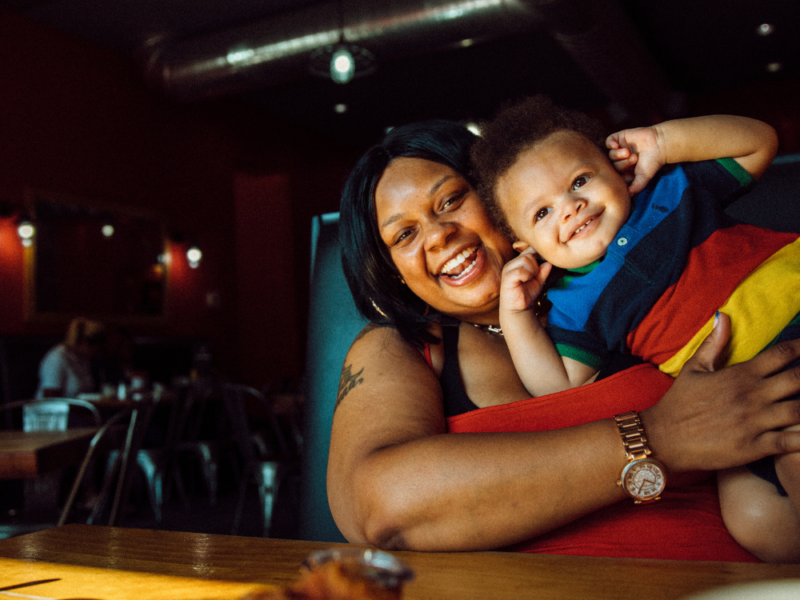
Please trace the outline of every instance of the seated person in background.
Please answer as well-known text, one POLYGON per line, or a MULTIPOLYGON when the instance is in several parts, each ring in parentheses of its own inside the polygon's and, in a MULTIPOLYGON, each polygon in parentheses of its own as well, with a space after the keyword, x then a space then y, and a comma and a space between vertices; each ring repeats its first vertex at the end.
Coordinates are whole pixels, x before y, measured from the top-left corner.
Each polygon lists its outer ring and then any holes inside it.
MULTIPOLYGON (((736 222, 721 210, 748 190, 770 165, 778 146, 773 128, 752 119, 722 115, 676 120, 615 133, 607 138, 585 115, 562 109, 540 96, 502 110, 484 130, 484 138, 473 147, 473 163, 482 182, 481 197, 522 254, 503 268, 499 317, 514 364, 529 393, 536 396, 565 390, 592 381, 609 352, 630 351, 675 377, 715 326, 719 310, 732 317, 732 337, 720 366, 748 360, 779 340, 800 338, 800 243, 796 234, 780 233, 736 222), (545 328, 533 311, 553 266, 567 271, 552 283, 547 297, 552 304, 545 328), (539 266, 536 254, 548 263, 539 266)), ((720 473, 721 504, 726 525, 740 544, 764 560, 800 562, 800 453, 780 455, 761 479, 744 469, 720 473)))
POLYGON ((396 127, 363 155, 349 176, 342 195, 340 225, 343 269, 357 308, 371 322, 355 339, 345 359, 333 418, 328 469, 328 500, 338 527, 348 540, 393 549, 428 551, 510 550, 570 555, 725 561, 757 561, 734 540, 722 522, 714 472, 781 452, 800 450, 800 432, 780 430, 800 422, 800 400, 785 398, 800 391, 800 369, 780 370, 800 354, 800 340, 785 342, 742 364, 715 370, 714 365, 727 340, 731 320, 725 315, 675 380, 646 363, 620 370, 606 368, 596 383, 532 399, 519 378, 497 323, 502 267, 517 255, 509 239, 493 224, 474 190, 468 151, 477 138, 459 123, 435 121, 396 127), (622 471, 645 462, 628 454, 616 415, 638 410, 642 440, 669 471, 663 501, 637 507, 618 483, 622 471))
POLYGON ((64 341, 49 350, 40 363, 39 374, 39 384, 36 394, 36 398, 55 397, 76 398, 78 394, 96 392, 97 386, 92 371, 92 360, 102 348, 105 341, 105 327, 99 322, 80 317, 71 320, 64 341))

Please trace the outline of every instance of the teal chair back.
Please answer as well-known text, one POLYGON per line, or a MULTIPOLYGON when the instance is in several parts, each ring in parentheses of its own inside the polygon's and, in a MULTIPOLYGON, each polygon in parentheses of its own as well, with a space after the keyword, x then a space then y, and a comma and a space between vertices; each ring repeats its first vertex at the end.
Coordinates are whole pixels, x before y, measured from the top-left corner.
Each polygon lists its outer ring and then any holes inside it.
POLYGON ((339 239, 339 213, 331 213, 314 217, 312 221, 312 235, 308 337, 305 387, 304 446, 302 463, 301 504, 299 523, 299 538, 307 540, 334 542, 346 541, 334 523, 329 509, 326 487, 326 475, 331 426, 341 371, 345 356, 353 340, 367 322, 356 309, 345 280, 341 265, 339 239))

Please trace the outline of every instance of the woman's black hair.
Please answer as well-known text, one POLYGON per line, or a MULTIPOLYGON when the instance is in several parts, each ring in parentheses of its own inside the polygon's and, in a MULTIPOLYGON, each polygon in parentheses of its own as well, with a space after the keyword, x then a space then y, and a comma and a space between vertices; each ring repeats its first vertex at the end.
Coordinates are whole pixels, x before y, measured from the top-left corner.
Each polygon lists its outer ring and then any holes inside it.
POLYGON ((399 157, 421 158, 448 166, 461 175, 474 187, 470 172, 469 150, 476 138, 466 127, 458 123, 444 120, 431 120, 394 128, 386 134, 381 142, 368 150, 360 159, 346 181, 340 205, 340 236, 344 274, 358 310, 373 323, 394 326, 404 338, 419 348, 425 343, 438 343, 438 339, 427 330, 438 315, 434 312, 404 284, 379 233, 374 197, 377 184, 391 161, 399 157))

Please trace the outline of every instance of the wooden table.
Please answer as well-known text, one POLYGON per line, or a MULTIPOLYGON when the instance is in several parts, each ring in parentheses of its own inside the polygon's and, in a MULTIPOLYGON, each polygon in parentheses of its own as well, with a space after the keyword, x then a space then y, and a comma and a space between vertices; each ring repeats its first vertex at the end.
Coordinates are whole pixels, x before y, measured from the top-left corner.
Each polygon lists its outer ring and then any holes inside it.
MULTIPOLYGON (((0 431, 0 479, 28 479, 36 483, 26 482, 25 503, 25 513, 45 514, 55 509, 58 483, 52 472, 58 468, 81 464, 94 437, 100 428, 73 428, 62 431, 0 431), (49 473, 44 478, 39 476, 49 473)), ((118 462, 119 472, 110 511, 109 524, 114 525, 126 502, 132 476, 131 465, 136 456, 153 412, 155 400, 149 393, 137 400, 123 401, 98 400, 96 405, 112 410, 113 414, 105 422, 106 434, 95 449, 101 451, 122 446, 118 462), (127 426, 118 426, 116 422, 126 418, 128 422, 127 426), (124 443, 120 436, 124 432, 124 443)), ((72 506, 69 500, 61 515, 60 522, 64 522, 72 506)), ((104 504, 98 502, 88 521, 93 521, 104 504)), ((110 493, 111 487, 104 484, 102 495, 110 493)))
MULTIPOLYGON (((70 525, 0 541, 0 588, 31 581, 54 579, 59 580, 12 591, 42 598, 92 598, 100 600, 139 600, 202 599, 235 600, 260 585, 284 585, 298 578, 300 561, 312 551, 343 545, 336 544, 77 525, 70 525)), ((673 600, 718 586, 750 581, 800 578, 800 565, 610 559, 494 552, 454 553, 393 552, 416 571, 416 579, 405 587, 404 600, 497 600, 529 598, 540 600, 673 600)), ((0 591, 0 598, 20 598, 0 591)))
POLYGON ((78 428, 65 431, 42 431, 38 432, 0 431, 0 479, 25 479, 36 478, 42 473, 66 466, 81 463, 93 435, 97 432, 97 428, 78 428))

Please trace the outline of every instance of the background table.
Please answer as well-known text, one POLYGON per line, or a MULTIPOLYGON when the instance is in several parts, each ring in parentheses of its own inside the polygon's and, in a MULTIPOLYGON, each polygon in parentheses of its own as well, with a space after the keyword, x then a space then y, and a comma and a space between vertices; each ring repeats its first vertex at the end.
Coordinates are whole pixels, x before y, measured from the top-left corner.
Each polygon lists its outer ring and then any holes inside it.
MULTIPOLYGON (((198 581, 248 584, 214 588, 213 596, 219 600, 239 599, 253 584, 284 585, 298 578, 300 563, 310 552, 341 545, 336 544, 77 525, 70 525, 0 541, 0 557, 17 560, 0 564, 0 588, 23 581, 7 581, 11 566, 30 567, 31 580, 44 578, 67 565, 83 567, 85 584, 75 584, 68 595, 47 595, 48 584, 13 591, 46 598, 75 597, 120 600, 132 597, 128 588, 133 573, 167 576, 169 580, 162 579, 154 599, 186 598, 185 585, 199 586, 198 581), (91 580, 97 581, 95 569, 105 569, 104 594, 92 593, 91 580), (22 562, 41 561, 52 564, 22 562)), ((593 558, 496 552, 444 553, 393 552, 416 571, 416 580, 406 586, 404 599, 471 600, 535 598, 539 600, 678 599, 703 590, 739 582, 800 577, 800 565, 784 565, 593 558)), ((196 599, 212 597, 197 592, 196 599)), ((69 585, 64 577, 57 585, 69 585)))
POLYGON ((79 464, 83 458, 93 435, 97 432, 97 428, 80 428, 63 431, 37 431, 33 432, 11 431, 0 431, 0 479, 16 479, 35 478, 45 472, 66 466, 79 464))

